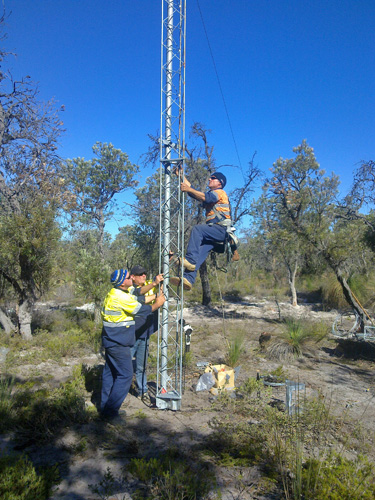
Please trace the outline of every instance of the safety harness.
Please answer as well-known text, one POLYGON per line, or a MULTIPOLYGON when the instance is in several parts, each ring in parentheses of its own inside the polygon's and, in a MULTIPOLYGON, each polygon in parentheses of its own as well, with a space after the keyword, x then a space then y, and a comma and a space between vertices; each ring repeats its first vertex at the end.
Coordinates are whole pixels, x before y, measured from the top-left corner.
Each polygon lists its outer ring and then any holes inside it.
MULTIPOLYGON (((217 261, 215 253, 221 254, 226 253, 227 259, 227 263, 229 263, 235 250, 237 250, 239 241, 237 237, 234 233, 236 229, 232 224, 231 216, 226 217, 223 212, 219 211, 214 205, 211 210, 216 218, 219 219, 217 223, 212 223, 208 222, 208 225, 212 225, 217 224, 222 226, 226 228, 226 237, 224 241, 216 243, 211 257, 216 268, 222 271, 227 272, 227 268, 218 268, 217 261)), ((228 199, 229 214, 231 214, 230 204, 228 199)))

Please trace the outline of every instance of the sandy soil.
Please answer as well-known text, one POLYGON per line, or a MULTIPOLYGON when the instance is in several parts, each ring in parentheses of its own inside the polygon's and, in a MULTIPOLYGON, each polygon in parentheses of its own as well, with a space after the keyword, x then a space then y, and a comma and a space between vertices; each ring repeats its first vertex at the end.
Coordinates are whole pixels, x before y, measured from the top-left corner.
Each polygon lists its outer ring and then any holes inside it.
MULTIPOLYGON (((332 323, 337 313, 320 311, 317 305, 305 304, 294 308, 289 304, 272 302, 248 297, 242 303, 226 304, 224 314, 221 307, 206 308, 197 306, 186 308, 184 317, 194 328, 191 346, 194 366, 185 375, 185 388, 180 411, 174 411, 149 408, 133 395, 129 395, 124 404, 128 416, 113 424, 98 421, 66 430, 64 434, 41 451, 35 445, 26 450, 36 462, 44 463, 57 460, 64 464, 63 479, 51 500, 86 500, 99 498, 90 492, 88 484, 98 484, 108 466, 115 476, 119 476, 123 466, 131 456, 149 456, 155 451, 169 448, 172 443, 188 456, 192 448, 200 445, 211 431, 209 423, 218 412, 212 408, 213 397, 208 391, 196 392, 195 387, 204 370, 196 365, 208 361, 214 364, 224 362, 226 350, 225 338, 238 329, 245 334, 245 353, 236 382, 237 386, 257 373, 267 374, 282 364, 290 379, 305 384, 307 396, 321 393, 329 400, 333 411, 338 414, 346 413, 349 417, 362 422, 368 432, 373 432, 375 421, 374 385, 375 366, 371 360, 358 359, 354 361, 341 357, 334 341, 328 341, 318 348, 311 348, 304 357, 283 363, 271 360, 259 348, 259 337, 263 333, 274 335, 278 327, 276 320, 291 316, 332 323), (83 438, 86 442, 81 454, 77 450, 83 438)), ((241 471, 243 477, 239 482, 240 472, 235 468, 222 467, 215 470, 223 500, 276 498, 258 494, 256 486, 260 474, 256 467, 241 471)), ((82 362, 89 367, 94 367, 104 362, 100 357, 93 356, 80 360, 65 360, 64 364, 46 363, 38 367, 41 373, 51 373, 56 384, 65 380, 70 374, 73 365, 82 362)), ((131 493, 136 486, 133 478, 129 477, 126 484, 119 487, 116 499, 131 499, 131 493)), ((285 387, 274 387, 274 396, 282 405, 285 401, 285 387)), ((27 379, 28 371, 36 368, 24 366, 21 375, 27 379)), ((12 447, 9 438, 3 438, 2 448, 12 447)), ((87 392, 87 404, 91 405, 92 393, 87 392)))

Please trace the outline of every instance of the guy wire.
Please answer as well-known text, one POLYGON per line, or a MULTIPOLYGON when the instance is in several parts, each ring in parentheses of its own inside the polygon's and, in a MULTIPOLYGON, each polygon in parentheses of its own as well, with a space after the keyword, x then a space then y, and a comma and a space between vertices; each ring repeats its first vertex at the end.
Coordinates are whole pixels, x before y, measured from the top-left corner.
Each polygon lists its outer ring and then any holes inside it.
POLYGON ((197 4, 201 19, 206 38, 214 68, 214 69, 218 83, 219 88, 223 102, 226 114, 234 145, 239 164, 241 170, 242 172, 242 166, 237 146, 229 114, 224 95, 216 64, 215 60, 209 39, 202 13, 199 2, 199 0, 197 0, 197 4))

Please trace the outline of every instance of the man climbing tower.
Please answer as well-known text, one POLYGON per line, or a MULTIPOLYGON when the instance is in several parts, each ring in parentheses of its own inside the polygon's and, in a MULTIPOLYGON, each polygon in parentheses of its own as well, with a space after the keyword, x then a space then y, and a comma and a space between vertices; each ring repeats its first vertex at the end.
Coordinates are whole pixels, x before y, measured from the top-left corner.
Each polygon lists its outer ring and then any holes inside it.
MULTIPOLYGON (((203 203, 206 213, 206 223, 194 226, 192 230, 187 248, 186 255, 183 262, 184 266, 184 274, 183 278, 177 277, 171 277, 169 281, 174 285, 180 285, 182 280, 184 290, 191 290, 196 278, 196 275, 199 268, 206 259, 210 251, 214 248, 217 243, 224 243, 226 238, 227 228, 231 226, 231 220, 229 199, 224 189, 226 182, 226 176, 220 172, 215 172, 210 177, 208 185, 209 190, 205 193, 194 189, 189 181, 184 177, 181 187, 181 191, 185 192, 191 197, 203 203)), ((175 262, 172 256, 171 263, 175 262)), ((180 263, 177 258, 178 265, 180 263)))

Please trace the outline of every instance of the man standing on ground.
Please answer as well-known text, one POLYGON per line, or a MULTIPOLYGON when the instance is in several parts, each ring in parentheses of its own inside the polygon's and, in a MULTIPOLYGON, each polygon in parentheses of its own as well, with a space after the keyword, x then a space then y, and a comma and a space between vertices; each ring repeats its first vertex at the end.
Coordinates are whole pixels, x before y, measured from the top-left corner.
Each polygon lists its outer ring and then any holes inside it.
MULTIPOLYGON (((199 268, 206 259, 210 251, 214 248, 216 243, 221 243, 225 242, 227 230, 232 224, 231 219, 229 199, 224 189, 226 182, 226 176, 220 172, 215 172, 210 177, 208 185, 209 190, 205 193, 194 189, 189 181, 185 177, 181 185, 181 191, 185 192, 191 197, 201 202, 206 211, 206 223, 197 225, 193 227, 188 244, 184 261, 184 269, 183 284, 184 290, 191 290, 196 278, 196 275, 199 268)), ((181 285, 181 278, 177 277, 170 277, 170 283, 176 285, 181 285)))
POLYGON ((120 408, 128 393, 132 380, 133 373, 131 349, 135 342, 135 317, 146 317, 164 304, 165 300, 163 293, 158 294, 153 305, 147 304, 151 299, 145 298, 143 305, 129 291, 133 284, 129 272, 125 269, 120 269, 113 272, 111 276, 112 288, 105 298, 102 313, 103 322, 102 341, 105 351, 105 358, 106 362, 103 371, 102 382, 101 405, 100 413, 103 417, 112 418, 118 416, 120 408))
MULTIPOLYGON (((158 312, 154 311, 147 316, 146 321, 137 321, 137 316, 135 327, 136 341, 131 351, 133 359, 135 357, 135 364, 134 368, 138 395, 146 405, 151 405, 150 397, 148 393, 147 376, 147 366, 149 347, 149 337, 158 330, 158 312)), ((147 272, 144 266, 136 265, 129 271, 134 285, 134 290, 130 291, 135 295, 139 295, 138 300, 143 296, 151 299, 150 304, 153 304, 156 297, 157 290, 156 288, 163 280, 163 274, 156 276, 154 280, 146 280, 147 272)))

